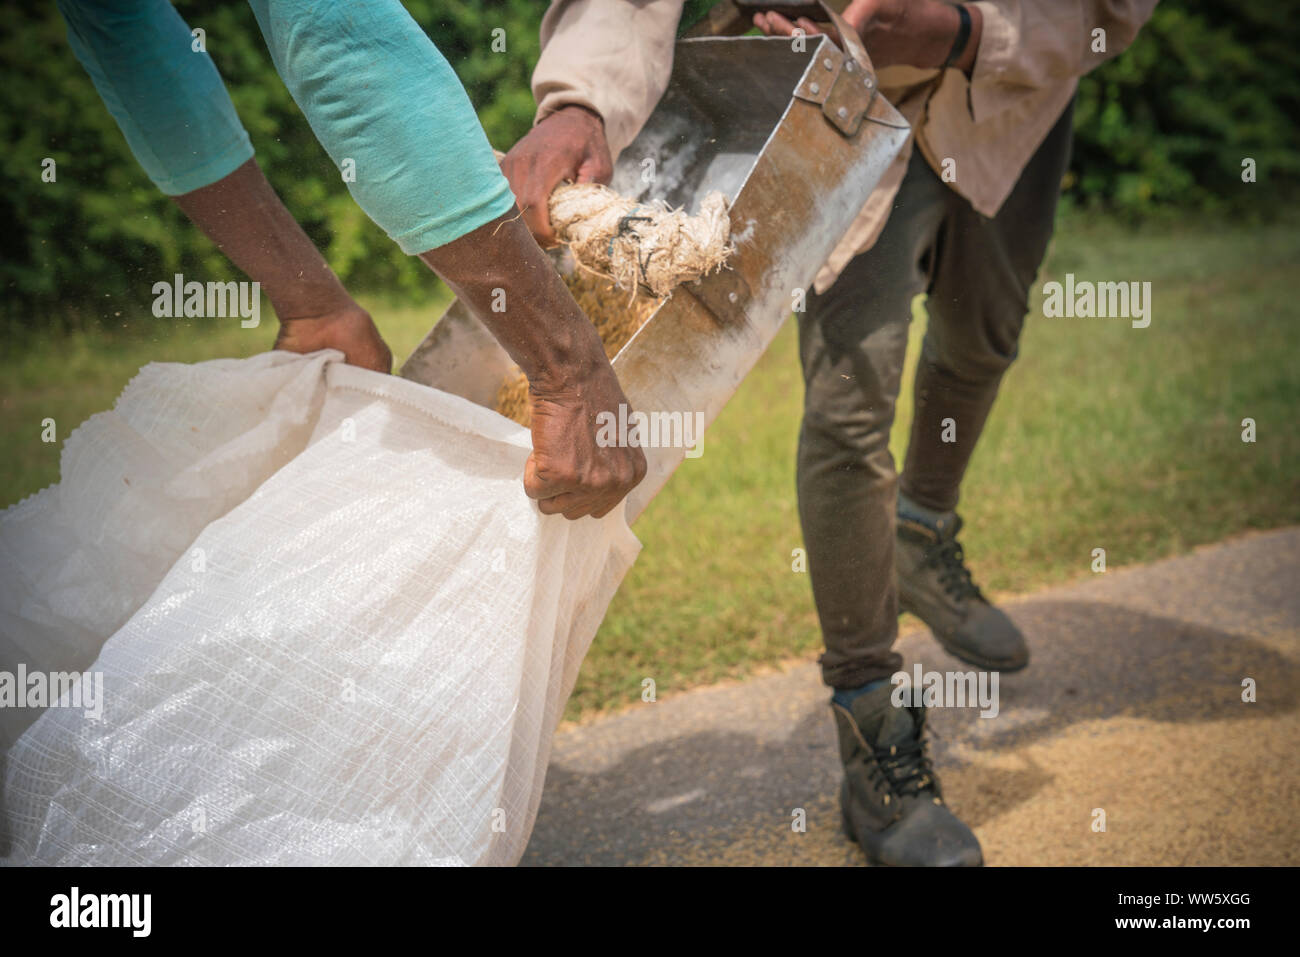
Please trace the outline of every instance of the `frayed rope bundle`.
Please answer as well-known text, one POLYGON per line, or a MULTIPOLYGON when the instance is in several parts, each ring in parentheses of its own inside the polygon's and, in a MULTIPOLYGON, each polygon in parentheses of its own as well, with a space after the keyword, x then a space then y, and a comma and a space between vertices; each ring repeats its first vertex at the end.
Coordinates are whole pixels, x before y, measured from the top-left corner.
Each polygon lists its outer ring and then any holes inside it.
MULTIPOLYGON (((569 246, 580 268, 563 276, 575 299, 596 328, 611 361, 677 285, 700 278, 721 267, 734 249, 730 243, 730 223, 726 198, 717 191, 706 196, 696 217, 672 209, 661 201, 640 205, 599 184, 564 184, 553 190, 549 200, 549 215, 557 236, 569 246), (652 298, 641 294, 643 287, 653 292, 652 298)), ((530 425, 531 413, 527 379, 516 366, 499 389, 495 404, 497 411, 524 426, 530 425)))
POLYGON ((612 278, 621 289, 635 290, 639 282, 658 297, 668 296, 677 285, 700 278, 721 267, 732 251, 727 199, 718 191, 704 197, 698 215, 688 215, 683 209, 671 209, 662 200, 638 204, 599 184, 562 184, 553 191, 548 202, 551 222, 559 238, 569 246, 579 264, 612 278))

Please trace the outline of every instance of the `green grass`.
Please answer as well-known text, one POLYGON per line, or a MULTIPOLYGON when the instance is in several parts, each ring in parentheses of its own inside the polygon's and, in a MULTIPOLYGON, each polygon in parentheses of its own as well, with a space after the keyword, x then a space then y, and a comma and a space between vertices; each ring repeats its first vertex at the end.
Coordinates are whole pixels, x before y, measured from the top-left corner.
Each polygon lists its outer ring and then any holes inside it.
MULTIPOLYGON (((963 488, 964 541, 978 580, 995 594, 1016 593, 1090 574, 1091 550, 1103 546, 1110 569, 1172 555, 1244 530, 1300 522, 1300 304, 1290 282, 1300 258, 1300 228, 1286 224, 1251 229, 1180 223, 1134 232, 1104 221, 1063 222, 1039 283, 1072 272, 1080 279, 1151 281, 1155 304, 1150 328, 1133 330, 1126 320, 1042 319, 1036 291, 1018 361, 1010 371, 963 488), (1257 422, 1258 443, 1243 444, 1240 421, 1249 416, 1257 422)), ((635 527, 645 547, 597 635, 567 712, 571 718, 640 701, 642 679, 654 678, 660 695, 724 678, 742 677, 790 658, 813 656, 821 645, 806 575, 791 571, 792 550, 802 546, 794 494, 794 450, 803 398, 791 322, 709 432, 701 459, 688 460, 635 527)), ((272 322, 255 331, 213 324, 131 328, 30 343, 0 359, 0 496, 6 505, 58 479, 58 446, 39 442, 42 418, 56 418, 60 441, 86 416, 109 406, 139 365, 151 360, 189 361, 254 353, 270 345, 272 322)), ((367 302, 398 357, 410 352, 446 303, 433 295, 424 307, 395 309, 367 302)), ((900 462, 911 414, 910 374, 925 322, 919 300, 892 447, 900 462)))
MULTIPOLYGON (((1300 257, 1300 229, 1287 225, 1250 230, 1180 224, 1138 234, 1107 223, 1064 222, 1037 285, 1072 271, 1079 280, 1150 280, 1154 305, 1151 326, 1134 330, 1126 320, 1044 319, 1036 290, 1019 357, 1008 374, 963 486, 964 542, 978 581, 995 594, 1015 593, 1090 574, 1092 548, 1105 547, 1109 569, 1171 555, 1243 530, 1300 522, 1300 305, 1292 284, 1300 257), (1242 443, 1240 421, 1249 415, 1258 423, 1258 443, 1242 443)), ((794 454, 803 397, 792 321, 708 433, 702 458, 687 461, 635 527, 644 550, 615 599, 585 663, 567 717, 638 702, 643 678, 652 677, 661 696, 698 683, 745 675, 787 658, 816 655, 821 644, 807 576, 791 571, 791 550, 802 545, 795 502, 794 454)), ((918 300, 891 447, 901 463, 911 416, 911 373, 924 329, 924 305, 918 300)))

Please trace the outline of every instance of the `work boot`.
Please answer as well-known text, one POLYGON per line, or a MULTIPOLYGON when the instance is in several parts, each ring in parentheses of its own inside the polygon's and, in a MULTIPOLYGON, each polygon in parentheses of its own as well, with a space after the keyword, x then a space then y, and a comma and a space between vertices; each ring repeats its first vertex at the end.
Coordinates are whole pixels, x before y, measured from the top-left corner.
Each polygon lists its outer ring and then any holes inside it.
POLYGON ((861 846, 872 864, 891 866, 981 866, 981 848, 973 832, 944 805, 939 784, 927 755, 924 734, 925 715, 923 707, 895 707, 891 700, 893 685, 885 684, 855 697, 847 707, 832 699, 845 776, 841 789, 842 818, 846 835, 861 846))
POLYGON ((930 521, 901 513, 898 520, 896 563, 900 608, 917 616, 929 627, 938 641, 948 652, 964 661, 988 670, 1017 671, 1028 665, 1029 653, 1023 635, 1009 618, 985 599, 965 565, 962 546, 955 540, 963 522, 953 511, 930 521))

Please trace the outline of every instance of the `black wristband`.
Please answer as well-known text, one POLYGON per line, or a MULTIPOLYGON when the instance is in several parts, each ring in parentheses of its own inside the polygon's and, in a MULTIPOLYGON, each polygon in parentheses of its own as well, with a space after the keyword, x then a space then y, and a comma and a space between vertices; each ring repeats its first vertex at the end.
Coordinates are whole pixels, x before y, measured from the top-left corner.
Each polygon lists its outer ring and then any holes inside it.
POLYGON ((970 14, 964 5, 958 4, 955 8, 959 14, 960 22, 958 31, 952 48, 943 65, 945 69, 950 67, 960 59, 969 41, 972 28, 972 22, 970 14))

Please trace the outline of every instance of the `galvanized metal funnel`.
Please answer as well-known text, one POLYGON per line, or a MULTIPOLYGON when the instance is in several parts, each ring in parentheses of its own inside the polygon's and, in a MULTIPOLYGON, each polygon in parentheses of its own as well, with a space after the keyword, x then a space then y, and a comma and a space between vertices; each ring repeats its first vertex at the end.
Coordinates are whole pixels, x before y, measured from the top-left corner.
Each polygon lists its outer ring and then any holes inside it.
MULTIPOLYGON (((702 414, 705 424, 711 423, 776 335, 792 308, 796 289, 806 290, 908 137, 908 124, 877 92, 874 72, 860 47, 847 57, 825 36, 813 36, 800 51, 789 38, 713 37, 678 41, 670 87, 638 137, 619 158, 612 185, 621 194, 642 199, 661 199, 693 210, 701 196, 718 189, 731 199, 732 239, 736 249, 726 269, 678 289, 621 350, 612 362, 633 409, 649 413, 702 414)), ((490 407, 513 364, 483 325, 457 300, 406 362, 400 375, 490 407)), ((650 471, 626 503, 628 522, 634 521, 687 454, 682 447, 645 448, 650 471)))

